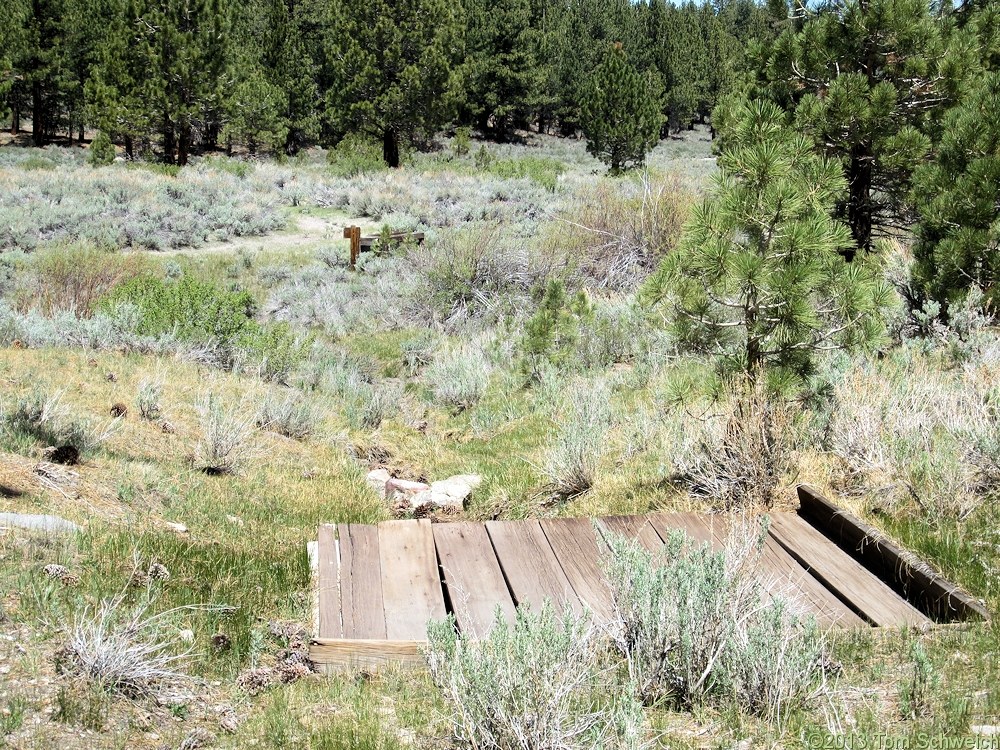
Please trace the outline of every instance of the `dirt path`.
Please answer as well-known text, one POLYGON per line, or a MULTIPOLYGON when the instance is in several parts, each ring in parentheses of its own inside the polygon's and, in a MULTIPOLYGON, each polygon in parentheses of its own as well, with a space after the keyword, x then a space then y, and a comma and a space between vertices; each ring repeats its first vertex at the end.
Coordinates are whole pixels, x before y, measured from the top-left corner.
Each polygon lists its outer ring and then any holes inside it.
POLYGON ((228 240, 211 242, 194 247, 188 247, 154 252, 160 256, 216 253, 257 252, 263 250, 290 250, 306 248, 334 242, 346 242, 343 237, 343 228, 352 225, 361 226, 365 232, 372 221, 364 217, 336 216, 321 216, 313 214, 300 213, 289 216, 288 225, 285 229, 271 234, 239 237, 228 240))

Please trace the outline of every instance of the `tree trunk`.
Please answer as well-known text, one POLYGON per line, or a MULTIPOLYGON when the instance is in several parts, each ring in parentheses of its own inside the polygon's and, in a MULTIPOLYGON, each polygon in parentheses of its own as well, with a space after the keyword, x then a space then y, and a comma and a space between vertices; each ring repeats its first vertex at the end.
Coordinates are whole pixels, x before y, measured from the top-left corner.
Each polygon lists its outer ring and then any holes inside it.
POLYGON ((36 80, 32 84, 32 142, 35 147, 41 147, 45 144, 44 121, 44 107, 41 82, 36 80))
MULTIPOLYGON (((871 250, 872 240, 872 205, 871 198, 872 176, 872 160, 866 144, 857 144, 852 148, 848 170, 849 193, 847 209, 847 222, 857 247, 866 251, 871 250)), ((848 262, 852 261, 856 251, 852 248, 844 251, 844 257, 848 262)))
POLYGON ((126 159, 129 161, 133 161, 135 157, 133 139, 131 135, 125 135, 123 141, 124 139, 124 146, 126 159))
POLYGON ((394 128, 388 127, 383 131, 383 158, 387 165, 392 168, 398 168, 400 165, 400 159, 398 135, 394 128))
POLYGON ((19 101, 15 99, 12 107, 11 130, 11 134, 15 136, 19 134, 20 128, 20 110, 19 101))
POLYGON ((182 167, 187 164, 191 143, 191 127, 188 125, 183 125, 180 129, 178 140, 178 157, 177 164, 182 167))
POLYGON ((166 164, 175 164, 175 150, 176 142, 173 125, 167 121, 164 125, 163 142, 163 157, 166 164))

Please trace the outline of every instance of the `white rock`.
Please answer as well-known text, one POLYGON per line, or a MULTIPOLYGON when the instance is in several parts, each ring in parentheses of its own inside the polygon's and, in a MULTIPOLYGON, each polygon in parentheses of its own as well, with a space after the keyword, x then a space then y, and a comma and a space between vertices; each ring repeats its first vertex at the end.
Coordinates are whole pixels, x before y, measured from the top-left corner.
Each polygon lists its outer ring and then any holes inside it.
POLYGON ((477 487, 481 486, 482 478, 477 475, 457 475, 447 479, 438 481, 431 484, 429 489, 418 492, 409 498, 411 506, 415 508, 429 503, 439 507, 451 506, 459 508, 463 508, 467 499, 477 487))
POLYGON ((386 469, 377 469, 369 472, 366 477, 366 481, 371 488, 381 497, 386 498, 386 484, 390 481, 391 477, 389 473, 386 469))
POLYGON ((385 496, 390 497, 397 493, 404 495, 408 495, 423 491, 430 489, 430 485, 420 482, 405 480, 397 478, 390 478, 385 486, 385 496))
POLYGON ((176 533, 181 534, 186 534, 190 531, 184 524, 176 522, 165 522, 166 527, 176 533))
POLYGON ((192 629, 183 629, 179 631, 178 635, 181 640, 186 643, 192 643, 195 637, 192 629))

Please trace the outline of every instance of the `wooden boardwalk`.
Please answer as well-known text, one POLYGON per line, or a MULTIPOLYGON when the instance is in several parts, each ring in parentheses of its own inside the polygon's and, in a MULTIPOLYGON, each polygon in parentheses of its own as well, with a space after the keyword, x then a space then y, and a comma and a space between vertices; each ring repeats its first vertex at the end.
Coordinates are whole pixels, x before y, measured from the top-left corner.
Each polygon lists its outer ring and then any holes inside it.
MULTIPOLYGON (((320 666, 371 665, 391 661, 417 661, 428 621, 454 613, 460 632, 473 638, 487 633, 498 609, 511 621, 519 604, 539 609, 546 600, 581 611, 588 609, 599 623, 612 617, 612 601, 599 561, 606 545, 601 534, 616 533, 635 539, 651 552, 660 548, 671 530, 682 530, 695 541, 720 549, 726 540, 726 520, 724 516, 687 513, 662 513, 643 516, 476 522, 432 523, 426 520, 389 521, 376 525, 341 524, 321 526, 318 541, 319 619, 311 656, 320 666)), ((760 563, 763 582, 771 592, 793 596, 823 627, 926 626, 932 621, 883 580, 798 514, 773 512, 760 563)))

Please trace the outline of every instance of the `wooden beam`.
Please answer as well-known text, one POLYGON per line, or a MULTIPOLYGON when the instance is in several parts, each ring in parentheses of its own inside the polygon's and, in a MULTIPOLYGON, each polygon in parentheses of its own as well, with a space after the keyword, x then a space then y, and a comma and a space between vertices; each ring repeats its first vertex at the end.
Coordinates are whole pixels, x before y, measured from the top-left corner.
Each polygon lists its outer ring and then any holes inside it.
POLYGON ((985 606, 959 587, 945 579, 927 563, 896 545, 876 529, 852 514, 835 506, 811 487, 802 484, 797 488, 800 505, 798 514, 866 568, 888 584, 893 590, 939 622, 990 619, 990 614, 985 606))
POLYGON ((329 674, 342 670, 396 666, 410 669, 423 668, 426 663, 421 651, 426 645, 426 641, 399 641, 364 639, 347 639, 317 638, 310 643, 309 659, 319 667, 321 672, 329 674))

